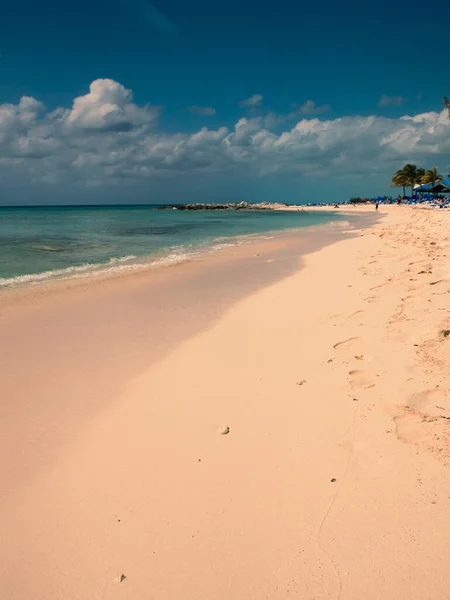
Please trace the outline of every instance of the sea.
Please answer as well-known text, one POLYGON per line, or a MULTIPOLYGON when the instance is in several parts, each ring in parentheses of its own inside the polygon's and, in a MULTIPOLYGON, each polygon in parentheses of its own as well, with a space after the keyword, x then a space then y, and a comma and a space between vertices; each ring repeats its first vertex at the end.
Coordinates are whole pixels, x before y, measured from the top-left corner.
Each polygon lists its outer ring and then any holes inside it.
POLYGON ((260 238, 267 238, 276 232, 320 225, 343 219, 337 212, 240 210, 206 211, 181 211, 173 208, 162 210, 160 206, 114 206, 0 207, 0 288, 29 284, 36 284, 53 279, 86 277, 95 274, 109 274, 170 265, 194 258, 204 252, 214 252, 260 238))

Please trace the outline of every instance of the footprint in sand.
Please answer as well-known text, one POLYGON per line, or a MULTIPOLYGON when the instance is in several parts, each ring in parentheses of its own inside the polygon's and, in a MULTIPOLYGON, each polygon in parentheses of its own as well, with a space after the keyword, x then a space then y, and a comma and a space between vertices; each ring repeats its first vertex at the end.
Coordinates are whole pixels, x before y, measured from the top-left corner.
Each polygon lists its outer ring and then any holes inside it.
POLYGON ((445 415, 443 408, 434 406, 432 411, 416 408, 411 406, 393 405, 386 408, 386 412, 393 418, 395 425, 395 433, 399 441, 415 446, 422 450, 429 452, 449 466, 450 462, 450 417, 445 415))
POLYGON ((354 390, 369 389, 375 387, 376 383, 376 378, 373 374, 368 371, 364 370, 353 370, 349 372, 349 381, 351 389, 354 390))
POLYGON ((414 394, 408 399, 407 403, 409 407, 420 410, 423 414, 424 411, 427 415, 441 416, 445 415, 450 417, 450 390, 439 387, 435 387, 414 394))

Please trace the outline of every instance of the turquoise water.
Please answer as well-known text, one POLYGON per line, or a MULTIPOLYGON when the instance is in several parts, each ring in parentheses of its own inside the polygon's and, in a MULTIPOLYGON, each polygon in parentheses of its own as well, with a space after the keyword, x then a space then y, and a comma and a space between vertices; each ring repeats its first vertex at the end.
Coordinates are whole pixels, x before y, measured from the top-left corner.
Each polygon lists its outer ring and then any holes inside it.
POLYGON ((270 211, 195 211, 159 210, 154 207, 131 207, 104 206, 100 207, 62 207, 0 208, 0 286, 39 282, 47 279, 65 277, 81 277, 96 271, 115 271, 137 269, 150 264, 163 265, 184 260, 202 251, 214 251, 228 245, 242 243, 250 236, 257 237, 270 232, 322 224, 341 219, 341 215, 329 213, 270 211))

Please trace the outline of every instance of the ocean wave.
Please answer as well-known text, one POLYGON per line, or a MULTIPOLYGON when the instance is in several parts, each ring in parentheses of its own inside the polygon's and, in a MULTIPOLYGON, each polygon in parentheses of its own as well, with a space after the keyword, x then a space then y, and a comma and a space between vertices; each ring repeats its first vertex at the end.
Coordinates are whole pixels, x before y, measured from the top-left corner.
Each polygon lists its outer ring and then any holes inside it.
POLYGON ((114 257, 103 263, 89 263, 36 273, 24 274, 6 278, 0 278, 0 289, 28 285, 36 285, 51 281, 70 279, 78 279, 90 277, 106 277, 128 272, 135 272, 141 270, 171 266, 194 260, 200 256, 206 254, 213 253, 260 239, 272 239, 274 236, 252 234, 233 237, 220 236, 203 243, 183 246, 173 246, 167 249, 162 253, 144 256, 129 255, 121 257, 114 257))
POLYGON ((29 273, 0 279, 0 289, 16 286, 29 285, 35 285, 51 281, 69 279, 77 279, 91 277, 112 276, 117 274, 154 268, 171 266, 192 260, 204 253, 214 252, 243 243, 242 240, 227 238, 231 240, 226 243, 212 243, 201 245, 173 246, 162 253, 143 256, 129 255, 121 257, 114 257, 103 263, 85 263, 80 265, 34 273, 29 273))
MULTIPOLYGON (((217 252, 251 242, 257 241, 270 240, 274 238, 276 233, 287 233, 298 231, 297 226, 274 232, 267 232, 244 234, 237 236, 218 236, 203 242, 169 247, 156 254, 139 256, 132 254, 120 257, 114 257, 103 263, 88 263, 35 273, 24 274, 11 277, 0 278, 0 289, 28 285, 36 285, 51 281, 71 279, 78 279, 92 277, 105 277, 148 269, 172 266, 196 259, 202 255, 217 252)), ((332 223, 328 225, 335 226, 351 225, 347 220, 340 223, 332 223)), ((315 227, 323 227, 322 224, 315 227)), ((311 228, 315 228, 314 224, 311 228)))
POLYGON ((0 278, 0 287, 6 287, 19 284, 30 284, 43 282, 52 279, 82 276, 86 276, 102 268, 106 269, 110 266, 119 265, 136 259, 137 257, 133 255, 128 255, 123 257, 112 258, 106 263, 97 263, 99 264, 86 263, 76 266, 70 266, 65 268, 45 271, 37 273, 25 274, 7 278, 0 278))
POLYGON ((0 278, 0 289, 16 286, 27 285, 35 285, 51 281, 70 279, 77 279, 91 277, 101 277, 117 275, 121 273, 132 272, 148 269, 175 265, 192 260, 196 256, 202 252, 197 250, 185 251, 180 250, 178 251, 172 251, 162 256, 144 256, 140 257, 131 255, 115 258, 111 258, 107 263, 87 263, 76 266, 70 266, 66 268, 46 271, 38 273, 25 274, 7 278, 0 278))

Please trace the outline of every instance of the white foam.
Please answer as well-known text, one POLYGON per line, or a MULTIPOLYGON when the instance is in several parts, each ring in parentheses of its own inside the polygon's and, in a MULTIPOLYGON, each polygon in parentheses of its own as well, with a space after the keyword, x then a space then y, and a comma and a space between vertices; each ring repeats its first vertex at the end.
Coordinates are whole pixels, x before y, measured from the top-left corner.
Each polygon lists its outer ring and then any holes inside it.
POLYGON ((19 276, 7 278, 0 278, 0 287, 7 287, 12 285, 29 284, 37 284, 52 279, 56 279, 60 278, 64 279, 70 277, 76 278, 90 275, 94 272, 98 271, 102 268, 108 271, 108 265, 117 265, 135 260, 137 257, 132 255, 116 258, 111 258, 108 263, 100 264, 92 264, 86 263, 76 266, 72 266, 62 269, 57 269, 31 274, 24 274, 19 276))

